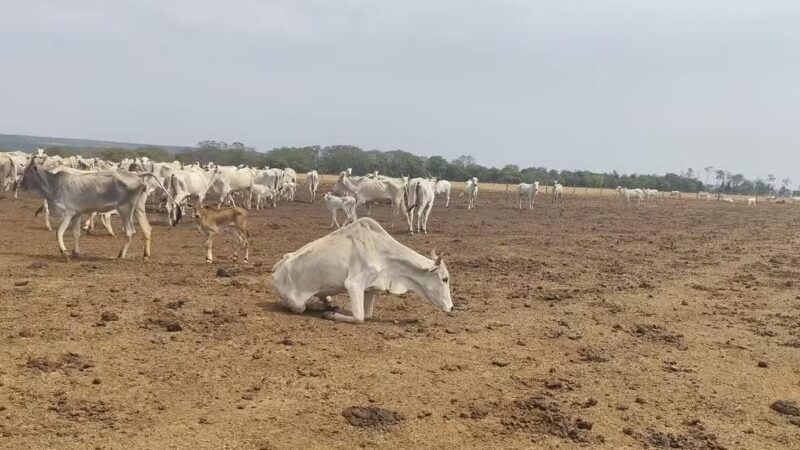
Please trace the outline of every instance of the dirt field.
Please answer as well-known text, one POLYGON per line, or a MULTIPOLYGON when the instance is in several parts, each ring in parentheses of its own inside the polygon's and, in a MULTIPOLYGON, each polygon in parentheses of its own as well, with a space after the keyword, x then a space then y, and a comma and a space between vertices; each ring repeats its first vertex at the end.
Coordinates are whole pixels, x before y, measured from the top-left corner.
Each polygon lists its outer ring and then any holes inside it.
POLYGON ((0 199, 0 448, 191 448, 575 448, 800 449, 800 417, 778 413, 770 407, 776 400, 800 401, 800 207, 669 200, 630 210, 612 197, 568 195, 563 206, 540 200, 534 212, 514 210, 505 194, 491 193, 480 196, 477 210, 468 211, 456 196, 447 211, 438 203, 431 216, 430 235, 409 237, 385 206, 373 214, 400 241, 426 254, 434 247, 443 254, 451 274, 456 311, 443 314, 414 295, 378 297, 375 320, 359 327, 285 313, 266 284, 271 267, 281 256, 328 232, 329 215, 322 205, 298 202, 251 214, 252 264, 245 266, 230 262, 231 237, 218 239, 215 265, 205 265, 199 232, 189 223, 168 230, 160 214, 149 214, 154 226, 153 259, 141 262, 141 237, 136 235, 127 261, 113 260, 123 240, 98 233, 82 240, 83 259, 66 264, 58 254, 55 238, 33 214, 37 200, 0 199), (220 267, 234 267, 233 277, 216 277, 220 267))

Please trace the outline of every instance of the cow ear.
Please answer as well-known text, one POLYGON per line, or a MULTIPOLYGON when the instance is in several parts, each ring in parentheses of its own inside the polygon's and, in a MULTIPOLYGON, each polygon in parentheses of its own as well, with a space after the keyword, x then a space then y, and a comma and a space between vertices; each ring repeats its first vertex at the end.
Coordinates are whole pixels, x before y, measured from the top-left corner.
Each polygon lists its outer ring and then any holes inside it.
POLYGON ((438 259, 437 258, 436 250, 437 249, 433 248, 430 254, 430 258, 434 260, 434 261, 438 259))

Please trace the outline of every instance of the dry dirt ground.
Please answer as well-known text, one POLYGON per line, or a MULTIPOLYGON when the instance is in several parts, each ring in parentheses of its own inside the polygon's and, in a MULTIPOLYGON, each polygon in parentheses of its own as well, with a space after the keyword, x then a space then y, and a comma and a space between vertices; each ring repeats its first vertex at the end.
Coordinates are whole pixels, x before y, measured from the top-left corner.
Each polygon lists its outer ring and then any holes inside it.
POLYGON ((387 207, 376 208, 374 215, 400 242, 427 254, 434 247, 443 255, 451 273, 456 311, 442 314, 416 296, 379 296, 375 321, 359 326, 329 322, 313 315, 287 315, 267 284, 271 266, 285 254, 328 232, 329 217, 323 206, 302 201, 251 214, 252 264, 231 263, 232 237, 217 240, 217 263, 205 265, 200 235, 190 223, 168 230, 160 213, 148 214, 154 224, 153 259, 141 262, 142 240, 136 235, 127 261, 114 260, 122 241, 99 232, 83 239, 84 258, 67 264, 58 256, 55 238, 33 215, 36 199, 0 199, 0 448, 192 448, 592 448, 779 449, 800 448, 800 419, 788 403, 778 412, 770 407, 776 400, 800 401, 800 207, 785 205, 746 206, 670 199, 628 210, 616 198, 568 196, 562 205, 540 200, 534 211, 516 211, 504 193, 482 194, 477 209, 469 212, 455 195, 447 211, 439 204, 432 212, 429 235, 409 237, 387 207), (216 277, 218 268, 233 268, 233 277, 216 277))

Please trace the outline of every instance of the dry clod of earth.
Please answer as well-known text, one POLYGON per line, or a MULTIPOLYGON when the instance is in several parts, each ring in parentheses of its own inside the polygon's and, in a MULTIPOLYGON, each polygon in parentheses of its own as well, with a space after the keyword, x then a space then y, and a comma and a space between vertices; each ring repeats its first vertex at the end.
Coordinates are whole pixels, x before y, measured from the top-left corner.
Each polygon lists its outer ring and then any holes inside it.
POLYGON ((359 406, 353 406, 343 410, 342 414, 351 425, 358 427, 382 428, 395 424, 405 419, 402 414, 378 407, 374 406, 361 407, 359 406))
POLYGON ((29 357, 26 363, 26 367, 31 370, 48 373, 58 371, 66 372, 73 370, 83 371, 90 368, 94 367, 94 364, 86 359, 82 356, 76 353, 69 352, 61 355, 55 360, 44 357, 29 357))
POLYGON ((34 262, 27 266, 28 269, 44 269, 48 267, 48 265, 46 263, 42 262, 34 262))
POLYGON ((234 276, 235 272, 233 268, 225 267, 219 267, 216 272, 216 277, 222 277, 229 278, 234 276))
POLYGON ((770 407, 775 411, 781 414, 793 416, 800 416, 800 408, 795 401, 787 400, 778 400, 773 402, 770 407))
POLYGON ((113 321, 117 321, 119 320, 119 316, 114 312, 108 311, 106 311, 101 314, 101 320, 105 322, 113 321))
POLYGON ((150 319, 150 323, 158 326, 162 328, 168 332, 178 332, 183 330, 182 326, 176 319, 167 317, 162 317, 160 318, 150 319))
POLYGON ((30 283, 29 282, 28 280, 22 280, 20 281, 16 281, 14 282, 14 286, 21 287, 26 286, 30 283))

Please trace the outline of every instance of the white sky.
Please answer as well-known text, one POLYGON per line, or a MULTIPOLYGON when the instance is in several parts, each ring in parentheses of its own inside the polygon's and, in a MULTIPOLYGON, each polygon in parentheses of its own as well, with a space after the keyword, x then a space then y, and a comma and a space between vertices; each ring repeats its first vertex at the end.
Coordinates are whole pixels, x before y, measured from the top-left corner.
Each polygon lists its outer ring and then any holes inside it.
POLYGON ((422 155, 474 155, 480 164, 661 173, 711 165, 755 177, 771 173, 800 182, 800 2, 773 0, 551 0, 381 0, 274 0, 270 1, 150 0, 112 1, 0 0, 0 132, 168 144, 191 145, 202 139, 239 140, 264 150, 277 146, 352 144, 365 148, 402 149, 422 155))

